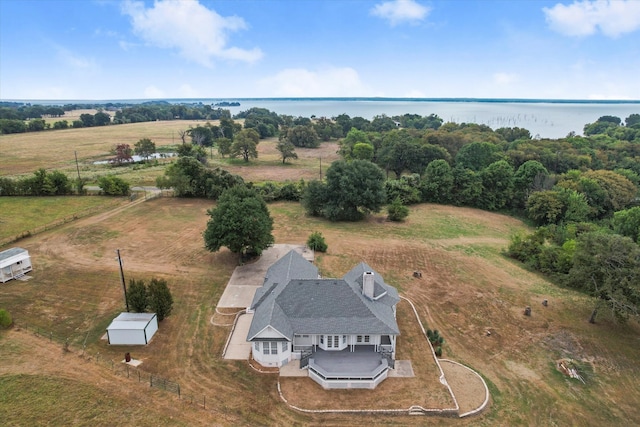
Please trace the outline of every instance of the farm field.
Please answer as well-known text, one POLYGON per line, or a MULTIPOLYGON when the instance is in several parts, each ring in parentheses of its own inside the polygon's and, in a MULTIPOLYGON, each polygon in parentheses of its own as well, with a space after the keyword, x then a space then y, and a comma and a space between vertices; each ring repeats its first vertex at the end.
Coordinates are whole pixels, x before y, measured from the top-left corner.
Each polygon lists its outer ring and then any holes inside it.
MULTIPOLYGON (((149 138, 155 143, 158 150, 164 152, 173 152, 181 142, 179 131, 204 125, 207 121, 196 121, 176 120, 74 129, 56 130, 18 134, 0 135, 0 176, 14 177, 28 175, 40 168, 63 171, 72 180, 79 174, 90 185, 94 184, 101 175, 114 174, 127 181, 133 186, 155 185, 156 178, 163 175, 166 166, 172 159, 159 159, 146 165, 130 165, 126 167, 93 164, 94 162, 112 158, 111 149, 117 144, 126 143, 133 148, 136 142, 143 138, 149 138), (77 167, 75 159, 76 154, 78 158, 77 167)), ((277 137, 259 141, 258 149, 259 159, 246 163, 241 159, 221 158, 215 148, 210 153, 209 166, 221 167, 232 173, 241 175, 247 180, 256 182, 270 180, 281 181, 319 178, 322 164, 325 170, 337 158, 338 145, 334 142, 324 143, 318 149, 296 148, 298 160, 289 160, 284 166, 276 149, 277 137)))
MULTIPOLYGON (((133 421, 137 425, 314 425, 385 424, 408 425, 629 425, 640 424, 640 403, 638 349, 640 329, 636 323, 620 325, 604 312, 595 326, 587 322, 592 302, 581 294, 555 286, 500 255, 512 233, 527 229, 518 219, 473 209, 424 204, 413 207, 406 223, 389 223, 381 213, 361 223, 333 223, 306 217, 299 203, 270 203, 276 243, 304 243, 311 231, 322 231, 330 250, 316 259, 323 276, 341 276, 360 260, 368 263, 415 304, 426 328, 438 329, 445 338, 444 357, 466 364, 483 375, 492 393, 491 405, 482 415, 463 420, 341 415, 309 415, 290 410, 278 397, 276 375, 256 373, 246 362, 223 362, 221 355, 230 327, 213 325, 216 305, 238 259, 226 250, 211 254, 203 248, 202 235, 213 201, 161 198, 138 203, 103 214, 85 217, 19 241, 18 245, 30 251, 35 269, 29 282, 13 281, 0 285, 0 307, 9 309, 19 327, 0 334, 0 384, 4 392, 0 398, 0 418, 12 425, 39 425, 54 421, 67 425, 121 425, 133 421), (160 330, 147 348, 110 347, 101 338, 108 323, 124 306, 115 249, 121 249, 126 279, 165 278, 174 296, 174 313, 160 325, 160 330), (111 360, 117 365, 127 351, 142 362, 141 370, 180 383, 183 394, 207 399, 206 410, 174 395, 116 375, 93 359, 111 360), (559 358, 574 358, 586 383, 563 376, 555 367, 559 358), (57 338, 37 337, 31 332, 35 326, 57 338), (69 387, 68 399, 57 405, 58 394, 69 387), (532 317, 521 314, 525 306, 532 306, 532 317), (68 337, 70 352, 63 351, 63 341, 68 337), (417 269, 423 273, 419 280, 411 275, 417 269), (543 298, 549 301, 548 308, 541 305, 543 298)), ((312 406, 314 395, 324 394, 319 386, 310 381, 293 389, 303 396, 295 404, 312 406)), ((408 354, 416 336, 409 332, 399 337, 399 353, 408 354)), ((336 390, 335 399, 343 404, 357 393, 336 390)))

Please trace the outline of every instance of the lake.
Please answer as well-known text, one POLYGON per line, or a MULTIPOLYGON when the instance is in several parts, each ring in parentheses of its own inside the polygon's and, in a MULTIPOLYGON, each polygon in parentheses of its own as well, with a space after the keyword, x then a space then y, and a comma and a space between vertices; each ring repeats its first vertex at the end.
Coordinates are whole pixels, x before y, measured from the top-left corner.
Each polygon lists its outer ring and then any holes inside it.
MULTIPOLYGON (((446 122, 485 124, 494 129, 502 127, 520 127, 528 129, 532 136, 538 136, 542 138, 562 138, 572 131, 581 135, 585 124, 594 122, 600 117, 606 115, 618 116, 623 120, 631 114, 636 113, 640 114, 640 103, 553 102, 461 101, 382 100, 265 100, 239 100, 241 107, 227 107, 233 115, 253 107, 266 108, 279 114, 308 117, 333 117, 345 113, 352 117, 358 116, 371 120, 374 116, 385 114, 389 116, 402 115, 406 113, 423 115, 436 114, 446 122)), ((205 103, 218 101, 212 100, 198 100, 205 103)))
MULTIPOLYGON (((619 117, 623 120, 631 114, 640 113, 640 101, 542 100, 472 99, 428 99, 366 98, 201 98, 197 99, 166 99, 171 103, 197 103, 212 104, 223 101, 237 101, 242 104, 238 107, 223 107, 235 114, 253 107, 265 108, 280 114, 308 117, 333 117, 345 113, 352 117, 358 116, 371 120, 374 116, 385 114, 389 116, 402 115, 408 113, 424 116, 435 114, 442 118, 445 122, 485 124, 494 129, 502 127, 520 127, 528 129, 532 136, 544 138, 561 138, 572 132, 581 135, 585 124, 594 122, 601 116, 610 115, 619 117)), ((116 102, 143 103, 151 100, 139 100, 65 101, 28 101, 34 104, 51 105, 61 105, 73 103, 99 103, 116 102)))

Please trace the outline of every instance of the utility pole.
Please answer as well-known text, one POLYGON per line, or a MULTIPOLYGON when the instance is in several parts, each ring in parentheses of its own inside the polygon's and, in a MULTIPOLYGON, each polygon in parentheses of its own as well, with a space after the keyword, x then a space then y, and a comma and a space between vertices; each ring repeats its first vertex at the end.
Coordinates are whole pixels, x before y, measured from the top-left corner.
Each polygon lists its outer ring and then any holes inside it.
POLYGON ((123 270, 123 265, 122 260, 120 254, 120 250, 116 248, 117 257, 118 263, 119 261, 120 275, 124 293, 125 303, 126 307, 126 311, 129 312, 129 308, 128 303, 126 285, 123 270))
POLYGON ((78 181, 80 182, 81 179, 80 174, 78 162, 77 155, 77 151, 74 151, 76 166, 77 167, 78 181))

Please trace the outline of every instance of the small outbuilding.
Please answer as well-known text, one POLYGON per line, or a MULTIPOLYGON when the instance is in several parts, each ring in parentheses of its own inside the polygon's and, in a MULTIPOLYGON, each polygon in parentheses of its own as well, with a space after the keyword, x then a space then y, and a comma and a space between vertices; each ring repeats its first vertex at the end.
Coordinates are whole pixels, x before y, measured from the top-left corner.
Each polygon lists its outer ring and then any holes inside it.
POLYGON ((107 337, 109 345, 147 345, 158 329, 157 315, 154 313, 137 313, 123 312, 115 318, 107 328, 107 337))
POLYGON ((22 277, 33 269, 28 251, 22 248, 14 247, 0 252, 0 282, 4 283, 12 279, 18 279, 22 277))

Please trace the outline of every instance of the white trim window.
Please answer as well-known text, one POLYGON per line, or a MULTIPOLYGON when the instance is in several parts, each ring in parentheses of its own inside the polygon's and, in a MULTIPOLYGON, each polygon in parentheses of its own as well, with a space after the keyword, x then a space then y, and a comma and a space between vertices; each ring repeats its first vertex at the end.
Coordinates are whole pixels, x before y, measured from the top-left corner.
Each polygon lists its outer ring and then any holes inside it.
POLYGON ((264 341, 263 344, 263 354, 266 355, 272 354, 275 355, 278 355, 277 342, 269 341, 264 341))
POLYGON ((283 353, 287 351, 288 351, 289 347, 288 345, 289 343, 285 341, 283 341, 281 345, 281 352, 283 353))

